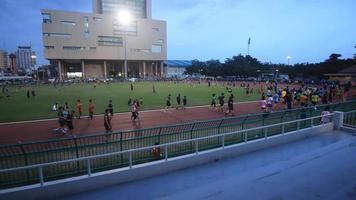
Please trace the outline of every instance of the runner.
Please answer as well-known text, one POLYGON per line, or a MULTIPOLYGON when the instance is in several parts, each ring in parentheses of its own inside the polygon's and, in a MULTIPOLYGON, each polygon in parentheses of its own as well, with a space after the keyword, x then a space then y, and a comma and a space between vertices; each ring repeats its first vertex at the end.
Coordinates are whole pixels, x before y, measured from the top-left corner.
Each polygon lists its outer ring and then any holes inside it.
POLYGON ((79 120, 82 114, 82 104, 79 98, 76 103, 76 106, 78 114, 78 118, 79 120))
POLYGON ((95 105, 92 101, 92 98, 91 100, 90 98, 88 107, 89 117, 92 121, 93 119, 93 117, 95 105))
POLYGON ((176 109, 179 109, 181 106, 181 96, 179 93, 177 97, 176 96, 177 105, 176 109))
POLYGON ((221 93, 221 95, 219 97, 220 110, 223 114, 224 112, 224 107, 223 109, 224 106, 224 102, 225 104, 224 100, 225 96, 224 97, 224 93, 221 93))
POLYGON ((171 95, 170 93, 167 97, 166 102, 166 106, 164 111, 166 112, 171 106, 171 95))
POLYGON ((183 98, 183 108, 185 111, 187 104, 187 98, 185 95, 183 98))
POLYGON ((110 133, 112 130, 111 120, 112 118, 110 114, 109 116, 109 111, 110 113, 109 109, 107 109, 105 110, 104 119, 104 125, 106 132, 106 133, 110 133))
POLYGON ((134 121, 137 119, 137 104, 136 100, 134 100, 131 106, 131 120, 134 121))
POLYGON ((216 97, 215 93, 212 94, 211 103, 211 108, 212 108, 216 111, 217 110, 216 105, 216 97))
POLYGON ((30 90, 27 90, 27 94, 26 95, 29 100, 30 98, 30 90))
POLYGON ((231 116, 234 116, 234 104, 233 97, 230 96, 229 100, 228 101, 228 110, 225 115, 226 117, 229 113, 231 116))
POLYGON ((133 84, 131 82, 130 87, 131 91, 135 90, 134 89, 133 84))
POLYGON ((112 100, 109 100, 108 109, 111 116, 115 115, 114 114, 112 100))
POLYGON ((72 137, 74 136, 73 133, 74 128, 73 123, 73 111, 69 110, 67 110, 67 115, 65 121, 67 126, 69 130, 69 136, 72 137))
POLYGON ((58 115, 57 113, 59 125, 60 127, 56 129, 55 129, 54 133, 63 134, 67 133, 66 132, 65 127, 64 129, 65 123, 65 118, 63 112, 63 107, 59 107, 58 110, 58 115))
POLYGON ((267 103, 266 99, 264 95, 263 94, 260 101, 260 105, 262 112, 266 112, 267 110, 266 111, 267 107, 267 103))

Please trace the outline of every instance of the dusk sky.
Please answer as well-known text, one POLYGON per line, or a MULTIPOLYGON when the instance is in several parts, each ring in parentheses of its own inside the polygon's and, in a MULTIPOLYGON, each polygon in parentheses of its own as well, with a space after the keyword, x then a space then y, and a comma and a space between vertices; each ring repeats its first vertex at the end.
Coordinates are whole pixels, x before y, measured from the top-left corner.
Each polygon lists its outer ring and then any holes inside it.
MULTIPOLYGON (((247 53, 247 41, 251 36, 251 56, 255 57, 264 62, 281 63, 287 63, 286 55, 292 56, 291 63, 304 62, 319 62, 324 60, 332 53, 341 53, 344 59, 351 57, 356 51, 356 4, 356 0, 225 0, 152 0, 152 7, 153 19, 167 20, 168 30, 168 59, 182 59, 186 60, 197 59, 201 60, 216 59, 224 60, 235 55, 247 53)), ((1 0, 0 25, 0 48, 11 52, 15 51, 18 45, 27 45, 31 43, 38 56, 38 64, 44 64, 48 62, 43 58, 41 25, 42 21, 40 9, 44 8, 71 11, 92 12, 92 0, 1 0)))

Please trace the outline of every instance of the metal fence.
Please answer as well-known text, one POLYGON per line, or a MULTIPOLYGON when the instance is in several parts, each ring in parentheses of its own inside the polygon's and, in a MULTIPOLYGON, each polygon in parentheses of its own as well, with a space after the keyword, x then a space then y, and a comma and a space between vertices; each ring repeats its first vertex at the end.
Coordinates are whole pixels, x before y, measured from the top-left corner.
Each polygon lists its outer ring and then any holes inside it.
POLYGON ((345 112, 344 114, 344 118, 343 125, 347 127, 356 128, 356 111, 348 111, 350 112, 345 112))
MULTIPOLYGON (((320 115, 326 105, 316 108, 303 108, 290 111, 280 111, 272 113, 265 113, 197 122, 177 125, 157 127, 153 128, 128 131, 120 131, 109 134, 99 134, 74 138, 52 140, 48 141, 16 144, 0 146, 0 169, 4 169, 13 168, 80 158, 115 152, 121 152, 133 149, 148 147, 157 144, 161 145, 176 142, 211 136, 218 134, 234 132, 247 129, 263 126, 281 123, 320 115)), ((149 151, 141 151, 139 152, 133 152, 130 158, 127 154, 116 154, 112 156, 99 158, 91 161, 91 170, 95 172, 128 166, 131 158, 132 164, 137 164, 152 161, 158 159, 149 151)), ((44 179, 47 181, 86 173, 86 163, 82 160, 78 160, 77 162, 67 163, 47 167, 43 169, 44 179)), ((0 173, 0 188, 12 187, 36 183, 39 181, 39 171, 32 169, 28 169, 14 173, 0 173)), ((266 133, 262 130, 255 130, 244 136, 240 134, 228 135, 224 140, 225 145, 229 145, 264 137, 266 133)), ((290 123, 282 128, 282 127, 275 126, 268 131, 268 135, 278 134, 282 132, 287 132, 295 130, 299 128, 310 127, 313 123, 317 124, 319 121, 312 121, 308 122, 304 121, 303 123, 290 123)), ((182 155, 194 152, 195 148, 193 143, 179 143, 169 147, 169 157, 182 155)), ((209 138, 199 143, 200 150, 214 148, 221 145, 221 140, 218 138, 209 138)), ((334 104, 329 105, 332 110, 347 111, 356 109, 356 101, 351 102, 334 104)))
MULTIPOLYGON (((59 165, 66 165, 70 164, 83 163, 83 173, 90 177, 93 171, 93 167, 96 160, 101 160, 109 157, 123 156, 128 158, 128 166, 130 170, 135 164, 135 154, 150 152, 154 149, 158 149, 160 154, 156 155, 156 160, 161 160, 168 161, 168 159, 175 156, 171 149, 175 149, 177 145, 187 146, 192 145, 193 149, 189 152, 197 155, 202 151, 206 149, 206 142, 211 140, 218 141, 218 145, 214 148, 224 148, 228 145, 227 141, 232 137, 236 137, 243 138, 243 142, 246 143, 253 140, 260 139, 269 139, 269 137, 277 135, 284 135, 286 132, 286 127, 296 125, 296 130, 298 130, 319 124, 320 116, 310 117, 312 118, 301 119, 269 125, 230 132, 218 134, 218 133, 208 136, 201 137, 173 142, 163 144, 137 148, 128 150, 97 155, 71 159, 41 164, 27 166, 8 169, 0 169, 0 174, 9 173, 17 173, 22 171, 35 170, 38 176, 38 181, 42 187, 47 178, 45 171, 47 169, 59 165), (257 133, 258 137, 255 137, 257 133)), ((331 124, 333 114, 323 116, 329 118, 331 124)))

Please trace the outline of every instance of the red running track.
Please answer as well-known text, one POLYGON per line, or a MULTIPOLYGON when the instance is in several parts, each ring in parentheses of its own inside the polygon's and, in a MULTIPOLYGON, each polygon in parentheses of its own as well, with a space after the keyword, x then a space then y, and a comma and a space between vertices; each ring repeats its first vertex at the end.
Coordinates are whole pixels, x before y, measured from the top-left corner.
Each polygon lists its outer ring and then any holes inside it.
MULTIPOLYGON (((130 120, 131 113, 115 113, 112 122, 113 130, 128 130, 153 127, 157 126, 177 124, 191 122, 201 120, 206 120, 224 117, 223 113, 212 110, 208 105, 203 107, 194 107, 183 110, 170 109, 166 113, 162 110, 158 110, 142 112, 140 114, 140 120, 134 123, 130 120)), ((23 122, 11 124, 0 124, 0 144, 13 144, 19 142, 40 141, 44 140, 69 137, 57 134, 53 134, 53 129, 59 127, 58 120, 54 119, 50 120, 27 122, 23 122)), ((105 131, 104 125, 103 116, 95 116, 93 120, 84 117, 74 120, 74 134, 78 136, 93 134, 105 131)), ((260 110, 258 102, 249 102, 243 103, 235 104, 235 115, 240 115, 259 112, 260 110)))

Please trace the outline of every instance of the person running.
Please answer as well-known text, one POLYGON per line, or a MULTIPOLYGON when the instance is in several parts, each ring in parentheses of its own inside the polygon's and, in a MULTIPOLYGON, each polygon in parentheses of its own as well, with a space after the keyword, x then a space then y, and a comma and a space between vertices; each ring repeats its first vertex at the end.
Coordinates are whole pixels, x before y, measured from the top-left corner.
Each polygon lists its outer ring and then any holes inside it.
POLYGON ((112 100, 109 100, 108 109, 111 116, 113 116, 114 115, 113 106, 112 100))
POLYGON ((105 110, 104 119, 104 125, 106 132, 106 133, 110 133, 112 130, 111 119, 112 119, 109 109, 107 109, 105 110))
POLYGON ((187 98, 185 95, 183 98, 183 108, 185 111, 187 104, 187 98))
POLYGON ((307 107, 308 105, 308 98, 306 94, 307 93, 303 93, 300 97, 300 103, 302 107, 307 107))
POLYGON ((137 104, 136 100, 134 100, 131 106, 131 120, 134 121, 137 119, 137 114, 138 112, 137 111, 138 107, 137 109, 137 104))
POLYGON ((279 97, 278 93, 275 93, 273 97, 274 106, 274 110, 276 110, 279 102, 279 97))
POLYGON ((65 134, 66 132, 65 127, 64 129, 65 123, 65 117, 63 111, 63 107, 59 107, 58 110, 58 115, 57 113, 59 125, 60 126, 59 128, 55 130, 55 133, 65 134))
POLYGON ((135 90, 134 89, 133 84, 131 82, 130 87, 131 91, 135 90))
POLYGON ((216 105, 216 97, 215 93, 212 94, 211 103, 211 108, 214 108, 212 109, 217 110, 216 105))
POLYGON ((79 120, 82 114, 82 104, 79 98, 76 103, 76 106, 78 114, 78 118, 79 120))
POLYGON ((319 100, 319 97, 317 93, 315 92, 314 92, 311 97, 311 101, 313 105, 315 110, 316 110, 316 106, 319 100))
POLYGON ((286 96, 285 97, 285 102, 287 106, 287 109, 290 110, 292 109, 292 102, 293 100, 291 92, 287 92, 286 96))
POLYGON ((224 107, 223 109, 224 106, 224 102, 225 104, 224 97, 225 99, 224 93, 221 93, 221 95, 219 97, 220 110, 223 114, 224 112, 224 107))
POLYGON ((72 137, 74 136, 73 133, 74 128, 73 123, 73 111, 69 110, 66 111, 68 111, 66 117, 65 121, 69 131, 69 136, 72 137))
POLYGON ((233 98, 229 98, 228 103, 228 110, 225 115, 226 117, 229 113, 231 116, 234 116, 234 103, 233 98))
POLYGON ((140 107, 143 106, 143 97, 140 97, 139 101, 140 107))
POLYGON ((170 93, 167 97, 166 102, 165 113, 171 106, 171 95, 170 93))
POLYGON ((91 100, 90 98, 88 107, 89 117, 92 121, 93 119, 95 105, 92 101, 92 98, 91 100))
POLYGON ((178 96, 176 98, 177 105, 176 109, 179 109, 181 106, 181 96, 179 93, 178 96))
POLYGON ((273 104, 273 100, 274 101, 272 96, 268 96, 267 99, 267 111, 272 111, 273 104))
POLYGON ((267 107, 267 103, 266 99, 264 95, 262 95, 260 102, 260 107, 262 111, 262 112, 266 112, 267 110, 266 111, 267 107))
POLYGON ((30 95, 30 90, 27 90, 27 94, 26 95, 29 100, 31 96, 30 95))

